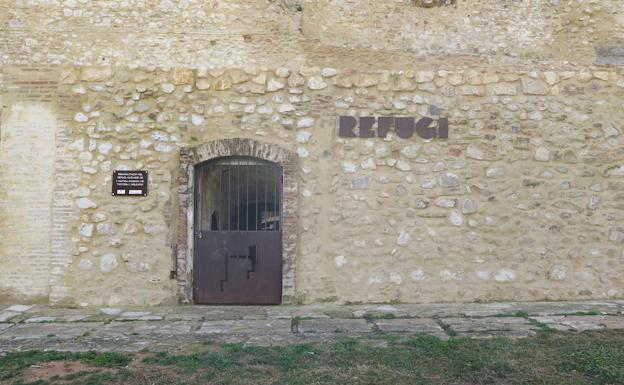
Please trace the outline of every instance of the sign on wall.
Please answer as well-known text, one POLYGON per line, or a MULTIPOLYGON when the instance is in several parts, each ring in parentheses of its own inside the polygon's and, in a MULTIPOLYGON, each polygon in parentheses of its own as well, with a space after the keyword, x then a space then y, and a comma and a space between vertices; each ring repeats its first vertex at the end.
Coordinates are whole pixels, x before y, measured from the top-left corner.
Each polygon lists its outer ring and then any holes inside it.
POLYGON ((148 192, 148 171, 127 171, 117 170, 113 171, 112 194, 114 196, 147 196, 148 192))
POLYGON ((339 116, 339 136, 345 138, 372 138, 374 137, 385 138, 392 128, 399 138, 407 139, 416 134, 424 139, 441 138, 448 139, 448 118, 439 118, 436 125, 432 118, 426 117, 417 120, 413 117, 393 117, 389 116, 379 117, 359 117, 359 119, 351 116, 339 116))

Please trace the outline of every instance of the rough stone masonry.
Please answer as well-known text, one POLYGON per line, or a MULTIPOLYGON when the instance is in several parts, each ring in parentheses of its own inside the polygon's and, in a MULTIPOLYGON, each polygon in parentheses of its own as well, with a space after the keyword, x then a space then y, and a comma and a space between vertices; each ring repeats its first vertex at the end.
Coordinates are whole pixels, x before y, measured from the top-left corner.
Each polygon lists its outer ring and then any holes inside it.
POLYGON ((188 250, 178 247, 186 234, 187 182, 183 173, 186 151, 208 145, 227 150, 224 140, 235 139, 266 149, 267 157, 283 150, 295 158, 287 205, 292 220, 287 237, 289 302, 402 302, 595 299, 624 297, 624 109, 624 8, 619 0, 468 0, 446 1, 371 0, 354 1, 201 0, 0 0, 0 300, 87 306, 139 306, 188 302, 188 250), (338 135, 338 116, 366 117, 405 116, 448 120, 448 138, 400 138, 392 131, 384 138, 343 138, 338 135), (122 199, 110 196, 113 170, 149 170, 149 196, 122 199), (170 279, 174 267, 182 278, 170 279))

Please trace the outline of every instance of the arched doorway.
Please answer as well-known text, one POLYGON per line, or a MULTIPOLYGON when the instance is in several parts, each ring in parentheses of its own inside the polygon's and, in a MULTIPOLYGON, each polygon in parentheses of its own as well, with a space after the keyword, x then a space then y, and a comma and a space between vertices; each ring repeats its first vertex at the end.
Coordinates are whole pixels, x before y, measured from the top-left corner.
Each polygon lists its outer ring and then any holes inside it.
MULTIPOLYGON (((298 166, 297 155, 292 151, 278 145, 245 138, 232 138, 215 140, 193 147, 183 147, 180 151, 180 170, 178 176, 178 203, 177 230, 172 257, 172 277, 177 280, 180 303, 218 303, 195 298, 195 281, 201 282, 202 278, 196 274, 194 258, 198 255, 195 251, 197 230, 213 232, 213 227, 220 231, 233 232, 228 230, 237 226, 241 229, 254 230, 260 232, 257 228, 278 229, 267 236, 281 238, 281 304, 294 304, 296 297, 296 262, 298 238, 298 166), (281 171, 281 192, 280 199, 266 199, 267 207, 263 211, 240 218, 235 215, 233 220, 231 206, 226 205, 225 210, 230 206, 230 214, 223 215, 223 207, 215 214, 216 218, 212 221, 211 203, 207 202, 203 219, 197 217, 195 206, 203 202, 197 200, 200 179, 210 181, 210 177, 201 173, 211 173, 208 169, 211 165, 219 167, 236 167, 237 162, 244 166, 251 166, 250 171, 258 170, 263 166, 270 166, 281 171), (271 220, 271 211, 280 212, 278 227, 271 220), (230 229, 226 229, 228 217, 230 229)), ((232 252, 231 255, 242 256, 241 261, 247 259, 248 266, 254 255, 248 245, 244 249, 232 252)), ((269 174, 258 174, 258 180, 275 181, 269 174)), ((245 208, 251 211, 259 209, 252 200, 245 208)), ((207 182, 203 192, 209 192, 211 182, 207 182)), ((252 303, 251 301, 237 302, 228 303, 252 303)), ((244 268, 244 264, 235 268, 244 268)), ((237 210, 242 214, 242 207, 237 210)))
POLYGON ((281 303, 282 259, 282 167, 272 162, 251 157, 229 156, 207 161, 195 167, 194 242, 193 292, 194 302, 198 304, 277 304, 281 303))

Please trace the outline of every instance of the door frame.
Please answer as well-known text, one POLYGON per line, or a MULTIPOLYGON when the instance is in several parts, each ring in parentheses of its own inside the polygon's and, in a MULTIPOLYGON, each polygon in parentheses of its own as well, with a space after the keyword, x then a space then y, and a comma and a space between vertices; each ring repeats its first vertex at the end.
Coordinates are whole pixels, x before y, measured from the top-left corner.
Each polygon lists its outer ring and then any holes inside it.
POLYGON ((296 300, 296 262, 298 239, 298 209, 297 205, 298 187, 298 174, 297 155, 293 152, 278 145, 245 138, 232 138, 207 142, 195 147, 183 147, 180 151, 180 165, 178 179, 178 197, 177 236, 174 242, 174 251, 172 259, 172 276, 176 277, 177 281, 179 302, 187 304, 193 304, 193 275, 194 235, 195 165, 217 158, 231 156, 246 156, 272 162, 280 166, 283 172, 282 233, 282 304, 294 304, 296 300))

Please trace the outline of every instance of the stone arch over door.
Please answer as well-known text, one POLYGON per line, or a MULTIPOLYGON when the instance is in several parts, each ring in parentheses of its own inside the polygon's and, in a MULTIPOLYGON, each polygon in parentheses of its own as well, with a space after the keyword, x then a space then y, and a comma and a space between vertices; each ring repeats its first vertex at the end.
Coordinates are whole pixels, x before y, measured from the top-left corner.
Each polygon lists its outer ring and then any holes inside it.
POLYGON ((192 303, 193 284, 192 280, 193 258, 194 203, 194 173, 196 165, 217 158, 231 156, 247 156, 272 162, 282 167, 283 171, 282 244, 282 304, 291 304, 295 302, 296 286, 296 268, 297 226, 297 194, 298 190, 297 165, 297 157, 295 153, 275 144, 261 142, 251 139, 236 138, 217 140, 205 143, 195 147, 184 147, 180 151, 179 188, 178 192, 179 210, 178 216, 175 267, 180 301, 184 303, 192 303))

